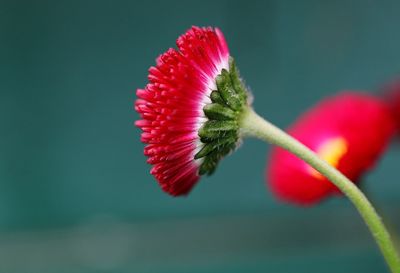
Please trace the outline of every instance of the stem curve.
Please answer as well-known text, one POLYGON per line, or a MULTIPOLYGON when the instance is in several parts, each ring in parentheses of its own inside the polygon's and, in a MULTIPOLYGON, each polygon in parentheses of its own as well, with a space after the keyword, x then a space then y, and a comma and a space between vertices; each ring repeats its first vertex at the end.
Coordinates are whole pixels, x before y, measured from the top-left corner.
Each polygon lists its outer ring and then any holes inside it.
POLYGON ((249 136, 258 138, 272 144, 279 146, 296 155, 318 171, 339 188, 350 200, 354 205, 362 217, 368 227, 380 249, 382 254, 392 273, 400 273, 400 259, 397 253, 389 233, 383 223, 381 219, 372 205, 358 187, 340 172, 318 156, 314 152, 282 130, 262 118, 249 107, 243 113, 241 121, 241 135, 244 137, 249 136))

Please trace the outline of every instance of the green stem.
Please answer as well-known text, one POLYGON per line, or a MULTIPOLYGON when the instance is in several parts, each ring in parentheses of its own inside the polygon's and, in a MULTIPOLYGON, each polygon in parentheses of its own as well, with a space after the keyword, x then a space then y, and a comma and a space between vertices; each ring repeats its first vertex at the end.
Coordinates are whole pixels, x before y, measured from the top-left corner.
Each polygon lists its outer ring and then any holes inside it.
POLYGON ((400 273, 400 260, 393 243, 388 232, 376 211, 363 193, 359 190, 357 186, 331 165, 319 157, 312 151, 304 145, 286 133, 256 114, 251 108, 243 113, 241 124, 241 132, 243 136, 250 136, 255 137, 281 147, 287 150, 302 159, 322 174, 340 189, 351 201, 357 209, 370 230, 382 253, 392 273, 400 273))
MULTIPOLYGON (((396 250, 397 250, 398 254, 400 250, 400 238, 397 234, 396 227, 392 221, 390 221, 389 217, 386 217, 385 213, 382 211, 383 210, 376 205, 375 204, 375 210, 377 211, 385 225, 388 231, 391 235, 391 238, 396 250)), ((364 195, 369 199, 371 203, 375 203, 376 204, 374 198, 370 197, 372 196, 368 191, 364 190, 363 191, 364 195)))

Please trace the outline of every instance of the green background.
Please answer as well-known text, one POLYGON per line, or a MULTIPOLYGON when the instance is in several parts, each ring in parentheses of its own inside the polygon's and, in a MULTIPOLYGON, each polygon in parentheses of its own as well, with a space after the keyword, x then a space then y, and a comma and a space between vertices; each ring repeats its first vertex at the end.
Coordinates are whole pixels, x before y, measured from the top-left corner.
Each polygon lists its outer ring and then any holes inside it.
MULTIPOLYGON (((400 72, 399 1, 169 1, 0 1, 0 272, 58 272, 150 272, 154 273, 257 272, 386 272, 386 267, 374 243, 353 207, 344 198, 334 198, 314 208, 304 209, 277 202, 265 186, 264 172, 269 146, 256 140, 247 140, 237 152, 223 161, 213 176, 203 179, 187 198, 172 198, 162 192, 149 172, 139 139, 140 131, 132 124, 138 117, 133 108, 136 88, 144 87, 147 81, 147 69, 154 64, 154 58, 174 44, 176 38, 192 25, 217 26, 222 29, 243 76, 253 92, 257 112, 284 128, 307 108, 322 98, 343 89, 377 90, 381 84, 396 77, 400 72)), ((393 222, 393 228, 400 227, 400 187, 398 175, 400 148, 394 144, 374 171, 368 175, 363 185, 393 222)))

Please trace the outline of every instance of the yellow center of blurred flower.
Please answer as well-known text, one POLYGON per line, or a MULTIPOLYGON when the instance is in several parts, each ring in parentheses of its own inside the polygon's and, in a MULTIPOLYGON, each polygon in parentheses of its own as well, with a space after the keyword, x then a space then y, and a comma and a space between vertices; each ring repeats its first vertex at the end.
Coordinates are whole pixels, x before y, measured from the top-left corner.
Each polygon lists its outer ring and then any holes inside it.
MULTIPOLYGON (((337 167, 341 158, 345 155, 348 150, 348 144, 346 140, 342 137, 336 137, 338 138, 333 138, 326 141, 318 148, 317 153, 320 157, 326 161, 331 165, 334 167, 337 167)), ((309 165, 311 175, 319 179, 324 179, 324 176, 319 172, 310 166, 309 165)))

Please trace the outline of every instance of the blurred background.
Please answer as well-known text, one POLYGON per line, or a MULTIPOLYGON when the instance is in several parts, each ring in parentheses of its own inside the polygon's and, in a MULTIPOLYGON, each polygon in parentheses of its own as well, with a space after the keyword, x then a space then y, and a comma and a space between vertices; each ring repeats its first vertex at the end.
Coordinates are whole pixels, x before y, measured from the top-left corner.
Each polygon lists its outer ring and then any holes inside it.
MULTIPOLYGON (((138 116, 133 109, 136 88, 144 87, 147 81, 147 71, 160 53, 175 45, 175 39, 192 25, 221 27, 243 76, 254 93, 256 111, 281 127, 286 127, 301 113, 320 99, 343 89, 374 90, 400 73, 399 1, 362 0, 358 1, 210 1, 104 1, 0 1, 0 272, 15 273, 142 272, 146 273, 265 272, 386 272, 386 267, 370 235, 353 207, 343 198, 332 198, 318 207, 306 209, 278 203, 265 186, 264 172, 269 146, 259 141, 250 139, 233 155, 223 160, 213 176, 203 179, 187 198, 173 198, 163 193, 149 172, 139 139, 140 131, 132 125, 138 116)), ((400 147, 393 144, 377 168, 366 177, 363 186, 400 232, 400 188, 398 170, 400 147)))

